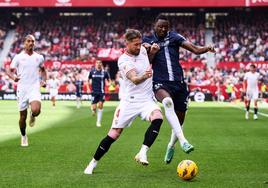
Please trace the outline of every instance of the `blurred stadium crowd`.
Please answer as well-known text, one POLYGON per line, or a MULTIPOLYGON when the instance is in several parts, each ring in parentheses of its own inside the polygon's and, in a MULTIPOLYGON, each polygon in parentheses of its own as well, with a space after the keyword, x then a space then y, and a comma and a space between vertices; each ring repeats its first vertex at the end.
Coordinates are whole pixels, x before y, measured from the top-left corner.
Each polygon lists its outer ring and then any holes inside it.
MULTIPOLYGON (((76 17, 55 15, 51 14, 47 15, 43 15, 37 16, 20 17, 15 27, 16 35, 9 53, 5 62, 10 62, 16 53, 20 52, 23 47, 23 36, 29 33, 33 33, 36 38, 36 46, 35 50, 44 55, 47 61, 81 61, 92 62, 92 64, 85 66, 74 65, 54 67, 56 66, 48 67, 48 75, 55 75, 61 82, 60 92, 74 92, 74 81, 79 77, 83 79, 85 85, 87 82, 87 75, 91 67, 94 66, 94 61, 97 57, 98 48, 106 48, 123 49, 124 45, 123 34, 127 28, 136 28, 142 31, 143 35, 147 35, 153 32, 153 17, 147 17, 139 16, 126 18, 108 17, 76 17)), ((216 49, 215 59, 215 63, 222 62, 261 62, 268 61, 268 18, 260 14, 253 17, 248 17, 238 14, 231 14, 226 17, 220 17, 216 20, 212 29, 213 37, 212 39, 216 49)), ((220 85, 225 87, 222 92, 225 92, 227 85, 232 84, 240 89, 246 69, 228 69, 210 68, 206 66, 206 55, 197 56, 185 50, 180 50, 180 60, 185 62, 200 61, 205 64, 205 68, 194 67, 185 69, 185 78, 189 85, 197 87, 211 85, 216 86, 220 85)), ((170 17, 171 26, 171 30, 175 30, 192 42, 199 45, 205 45, 205 33, 206 29, 205 24, 195 16, 182 16, 178 17, 170 17)), ((4 68, 2 68, 0 74, 0 90, 5 91, 14 91, 15 83, 6 76, 4 68)), ((3 42, 9 27, 5 26, 6 20, 2 18, 0 21, 0 52, 3 47, 3 42)), ((268 68, 259 70, 262 76, 262 81, 264 85, 268 85, 268 68)), ((116 92, 118 88, 116 77, 114 74, 113 87, 107 87, 106 92, 116 92)))

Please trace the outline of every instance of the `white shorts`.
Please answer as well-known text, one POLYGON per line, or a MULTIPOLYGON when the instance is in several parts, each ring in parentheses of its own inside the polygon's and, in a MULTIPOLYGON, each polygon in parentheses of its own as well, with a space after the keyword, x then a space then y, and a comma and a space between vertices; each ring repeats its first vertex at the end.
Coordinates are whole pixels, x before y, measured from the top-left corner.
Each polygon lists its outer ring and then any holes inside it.
POLYGON ((258 90, 249 90, 246 92, 246 96, 248 100, 257 100, 259 96, 259 94, 258 90))
POLYGON ((56 97, 58 94, 58 90, 56 89, 50 89, 50 100, 52 97, 56 97))
POLYGON ((34 88, 22 89, 18 89, 17 92, 17 98, 19 111, 22 111, 28 108, 30 103, 33 101, 40 101, 41 103, 41 96, 40 89, 38 88, 36 88, 32 87, 34 88))
POLYGON ((124 101, 120 101, 120 103, 115 112, 113 121, 112 126, 112 128, 122 128, 129 127, 134 120, 137 116, 140 116, 142 120, 150 121, 149 120, 149 118, 151 114, 154 110, 158 110, 161 111, 160 107, 158 106, 156 102, 153 99, 145 102, 130 102, 123 100, 124 101))

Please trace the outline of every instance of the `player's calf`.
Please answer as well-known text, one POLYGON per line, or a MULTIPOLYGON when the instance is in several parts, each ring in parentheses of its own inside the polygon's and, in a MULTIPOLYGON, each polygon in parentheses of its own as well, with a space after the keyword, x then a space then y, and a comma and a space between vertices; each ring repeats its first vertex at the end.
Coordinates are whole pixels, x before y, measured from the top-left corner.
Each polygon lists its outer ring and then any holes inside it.
POLYGON ((107 135, 100 143, 95 153, 93 158, 88 165, 84 171, 85 174, 92 174, 94 169, 95 168, 96 168, 98 162, 109 149, 111 145, 111 144, 116 140, 107 135))

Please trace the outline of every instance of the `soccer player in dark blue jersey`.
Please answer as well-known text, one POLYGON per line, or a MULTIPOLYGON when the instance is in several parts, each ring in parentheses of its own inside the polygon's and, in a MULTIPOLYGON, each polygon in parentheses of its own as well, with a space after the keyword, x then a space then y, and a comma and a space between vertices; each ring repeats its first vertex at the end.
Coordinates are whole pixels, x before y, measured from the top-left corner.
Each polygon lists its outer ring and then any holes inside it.
POLYGON ((97 59, 95 66, 89 73, 88 80, 89 78, 89 83, 92 87, 92 91, 91 93, 92 99, 92 103, 91 107, 92 113, 94 116, 96 114, 97 106, 98 103, 98 109, 96 126, 99 127, 101 127, 101 123, 103 108, 103 104, 105 100, 105 90, 104 92, 105 86, 105 81, 111 82, 110 81, 110 76, 108 72, 103 69, 103 66, 102 61, 98 60, 97 59))
POLYGON ((168 145, 167 150, 164 161, 167 163, 170 163, 174 154, 174 147, 175 143, 178 139, 182 148, 184 152, 189 153, 195 149, 185 138, 181 127, 183 124, 187 108, 188 98, 189 93, 187 85, 184 81, 184 77, 182 68, 179 62, 179 48, 181 47, 196 54, 202 54, 208 52, 215 52, 214 48, 211 46, 202 47, 194 45, 185 39, 184 37, 177 33, 169 30, 170 23, 166 16, 160 14, 155 20, 154 33, 150 36, 143 38, 144 45, 147 49, 147 51, 150 51, 150 47, 153 43, 157 43, 159 45, 160 49, 154 57, 150 58, 152 63, 153 75, 153 87, 157 100, 162 103, 165 110, 165 114, 167 119, 169 123, 172 128, 172 132, 171 139, 168 145))
POLYGON ((84 82, 83 81, 80 74, 77 74, 75 77, 75 84, 74 82, 76 89, 76 96, 77 108, 80 108, 81 104, 81 100, 83 89, 84 82))

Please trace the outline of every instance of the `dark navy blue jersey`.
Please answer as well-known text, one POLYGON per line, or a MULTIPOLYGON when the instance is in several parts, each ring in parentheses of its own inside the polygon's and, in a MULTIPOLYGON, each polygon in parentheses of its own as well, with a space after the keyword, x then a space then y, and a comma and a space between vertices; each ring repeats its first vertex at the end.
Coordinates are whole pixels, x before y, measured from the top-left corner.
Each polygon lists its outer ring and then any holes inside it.
POLYGON ((76 89, 76 93, 82 93, 83 89, 83 81, 81 80, 76 80, 75 83, 76 89))
POLYGON ((99 71, 94 68, 89 72, 88 80, 89 79, 93 80, 92 81, 92 93, 104 93, 105 83, 106 78, 108 81, 110 78, 110 76, 108 72, 103 70, 99 70, 99 71))
POLYGON ((178 33, 170 31, 165 38, 161 39, 157 37, 158 36, 154 33, 153 35, 149 36, 143 38, 143 42, 149 43, 150 44, 157 43, 160 47, 160 49, 156 54, 154 58, 152 63, 153 75, 153 81, 181 81, 184 79, 183 72, 182 68, 179 62, 179 49, 182 44, 186 39, 178 33))

